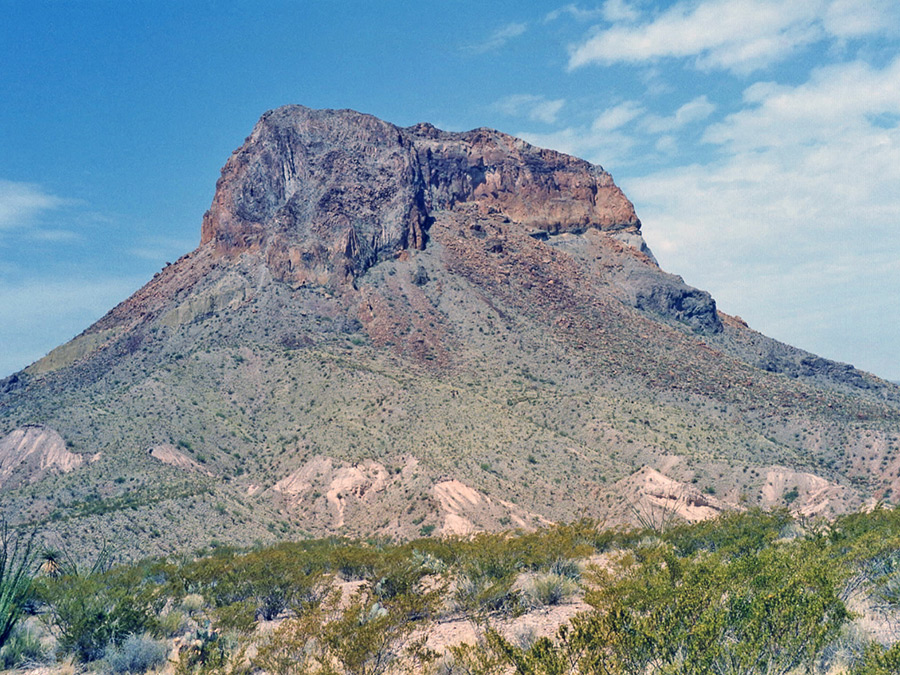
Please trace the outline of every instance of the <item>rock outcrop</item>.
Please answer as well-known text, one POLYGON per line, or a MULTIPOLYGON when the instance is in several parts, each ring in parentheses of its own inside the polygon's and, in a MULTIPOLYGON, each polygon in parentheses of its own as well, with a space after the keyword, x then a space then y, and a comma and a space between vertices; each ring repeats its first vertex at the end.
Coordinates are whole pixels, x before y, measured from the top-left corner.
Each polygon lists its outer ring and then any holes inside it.
POLYGON ((49 474, 70 472, 84 464, 87 458, 83 455, 71 452, 67 449, 65 441, 55 430, 39 425, 26 425, 11 432, 0 440, 0 490, 37 482, 49 474))
POLYGON ((603 169, 573 157, 534 147, 519 139, 487 128, 451 134, 424 123, 404 129, 371 116, 347 110, 313 110, 300 106, 286 106, 264 114, 249 137, 225 164, 211 208, 203 219, 201 245, 211 241, 220 255, 234 255, 247 251, 262 251, 275 278, 301 284, 322 284, 358 276, 375 263, 408 249, 424 249, 432 212, 451 209, 459 204, 475 202, 483 211, 504 214, 511 222, 533 230, 536 226, 551 233, 584 231, 589 228, 638 232, 641 225, 630 202, 603 169))

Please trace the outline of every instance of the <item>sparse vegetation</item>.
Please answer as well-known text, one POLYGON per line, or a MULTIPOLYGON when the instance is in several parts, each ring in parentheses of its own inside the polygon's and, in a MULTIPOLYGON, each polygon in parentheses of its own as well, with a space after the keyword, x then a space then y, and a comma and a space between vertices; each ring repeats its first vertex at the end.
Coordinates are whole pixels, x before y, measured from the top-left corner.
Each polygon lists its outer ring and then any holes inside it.
MULTIPOLYGON (((532 532, 481 534, 469 538, 423 539, 408 543, 364 542, 333 538, 244 550, 222 547, 193 559, 157 559, 112 567, 106 555, 89 567, 65 563, 58 574, 45 567, 27 593, 61 656, 94 663, 111 673, 140 673, 160 666, 174 636, 181 636, 184 645, 174 665, 177 673, 435 673, 683 673, 743 675, 770 673, 877 675, 896 672, 900 633, 878 643, 865 626, 900 624, 900 512, 878 509, 819 523, 797 522, 787 511, 730 513, 711 521, 646 529, 605 529, 589 519, 532 532), (512 631, 517 616, 560 603, 580 603, 581 611, 548 635, 512 631), (427 637, 447 621, 476 621, 483 639, 467 645, 452 643, 441 656, 427 637), (274 630, 258 631, 259 621, 276 621, 274 630), (863 624, 849 605, 866 608, 863 624)), ((4 668, 32 664, 51 658, 31 628, 18 626, 0 652, 4 668)))

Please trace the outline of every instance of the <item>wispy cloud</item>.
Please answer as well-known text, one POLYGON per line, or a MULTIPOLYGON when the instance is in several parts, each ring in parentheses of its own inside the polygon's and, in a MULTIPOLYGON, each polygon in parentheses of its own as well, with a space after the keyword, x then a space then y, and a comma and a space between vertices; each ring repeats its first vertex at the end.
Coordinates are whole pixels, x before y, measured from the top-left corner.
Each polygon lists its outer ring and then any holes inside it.
POLYGON ((507 44, 511 40, 521 36, 528 30, 528 23, 511 22, 504 25, 497 29, 484 41, 464 47, 465 51, 477 54, 480 54, 499 49, 507 44))
POLYGON ((706 120, 715 111, 716 106, 708 100, 707 95, 701 95, 678 108, 673 115, 665 117, 648 115, 643 124, 644 128, 651 133, 663 133, 676 131, 690 124, 706 120))
POLYGON ((643 113, 643 108, 637 101, 627 101, 605 110, 595 118, 591 126, 592 130, 596 132, 607 132, 619 129, 633 120, 643 113))
POLYGON ((636 24, 630 13, 607 28, 600 30, 570 49, 569 69, 574 69, 591 64, 647 63, 666 58, 688 58, 700 69, 720 69, 748 73, 785 59, 802 47, 827 38, 842 39, 883 32, 898 15, 891 3, 881 0, 870 2, 859 0, 796 0, 786 3, 781 0, 745 0, 739 3, 728 0, 703 0, 699 2, 680 2, 658 15, 636 24))
POLYGON ((513 117, 526 117, 531 120, 548 124, 555 123, 559 114, 565 103, 565 99, 555 99, 551 100, 541 96, 526 94, 517 94, 508 96, 495 102, 492 108, 506 115, 513 117))
POLYGON ((635 101, 626 101, 598 112, 590 124, 566 127, 549 133, 519 133, 523 138, 533 144, 581 157, 598 164, 620 164, 628 161, 634 147, 640 140, 628 127, 643 114, 643 108, 635 101))
POLYGON ((601 7, 590 9, 583 8, 573 3, 564 6, 552 11, 546 15, 545 22, 555 21, 565 15, 579 22, 593 21, 601 18, 610 23, 637 20, 640 16, 639 12, 626 0, 606 0, 601 7))
POLYGON ((603 9, 584 9, 573 3, 571 3, 550 12, 545 16, 544 21, 549 22, 555 21, 563 17, 567 16, 578 21, 592 21, 603 16, 603 9))
POLYGON ((639 12, 626 0, 606 0, 602 8, 602 15, 605 20, 612 23, 619 22, 630 22, 638 20, 640 16, 639 12))
POLYGON ((4 230, 20 228, 31 224, 41 215, 64 206, 72 202, 49 193, 40 186, 30 183, 16 182, 0 179, 0 230, 4 230))

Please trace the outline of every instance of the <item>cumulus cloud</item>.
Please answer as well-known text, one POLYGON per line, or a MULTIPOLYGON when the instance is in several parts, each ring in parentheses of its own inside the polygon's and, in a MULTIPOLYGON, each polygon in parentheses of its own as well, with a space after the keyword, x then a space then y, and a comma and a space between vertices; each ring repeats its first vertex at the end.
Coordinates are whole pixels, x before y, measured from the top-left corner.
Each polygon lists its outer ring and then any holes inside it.
POLYGON ((618 22, 627 22, 636 21, 640 15, 638 11, 629 3, 625 0, 607 0, 604 4, 602 10, 604 19, 609 22, 613 23, 618 22))
POLYGON ((19 228, 33 223, 40 215, 66 205, 68 201, 46 192, 41 186, 29 183, 16 182, 0 179, 0 230, 19 228))
POLYGON ((565 99, 557 99, 549 100, 542 96, 526 94, 517 94, 508 96, 495 102, 492 106, 495 110, 507 115, 516 117, 523 116, 533 121, 541 122, 549 124, 555 123, 559 114, 565 103, 565 99))
POLYGON ((900 8, 895 0, 835 0, 828 5, 824 18, 824 24, 828 33, 838 38, 855 38, 874 34, 887 33, 898 34, 900 30, 900 8))
POLYGON ((689 58, 700 69, 719 69, 747 73, 783 60, 804 46, 825 39, 845 39, 883 32, 896 25, 897 11, 888 0, 793 0, 787 3, 780 0, 745 0, 739 3, 729 0, 702 0, 698 2, 680 2, 654 17, 636 24, 630 15, 616 21, 609 27, 598 31, 570 49, 569 69, 575 69, 589 64, 646 63, 665 58, 689 58))

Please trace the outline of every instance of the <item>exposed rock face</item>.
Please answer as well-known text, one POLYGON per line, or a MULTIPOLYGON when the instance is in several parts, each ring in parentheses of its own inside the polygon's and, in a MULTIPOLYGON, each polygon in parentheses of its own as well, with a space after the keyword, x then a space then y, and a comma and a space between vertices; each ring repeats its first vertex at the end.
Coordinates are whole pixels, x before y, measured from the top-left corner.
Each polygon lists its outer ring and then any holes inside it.
POLYGON ((85 456, 68 451, 62 437, 52 429, 36 425, 30 425, 14 430, 0 440, 0 490, 38 481, 50 473, 67 473, 81 466, 85 461, 85 456))
POLYGON ((583 160, 533 146, 489 128, 462 133, 444 132, 424 123, 404 130, 371 116, 351 111, 313 110, 300 106, 287 106, 265 113, 245 142, 225 164, 211 208, 203 219, 201 243, 213 242, 219 254, 232 255, 245 251, 262 251, 275 278, 301 283, 321 284, 357 276, 377 262, 407 249, 424 249, 430 214, 474 201, 485 212, 502 213, 514 223, 531 228, 537 226, 552 233, 597 229, 639 232, 640 223, 631 204, 604 170, 583 160))
POLYGON ((161 462, 175 467, 182 470, 202 473, 209 476, 214 475, 205 469, 197 462, 178 450, 174 445, 166 443, 148 449, 148 454, 155 459, 161 462))

